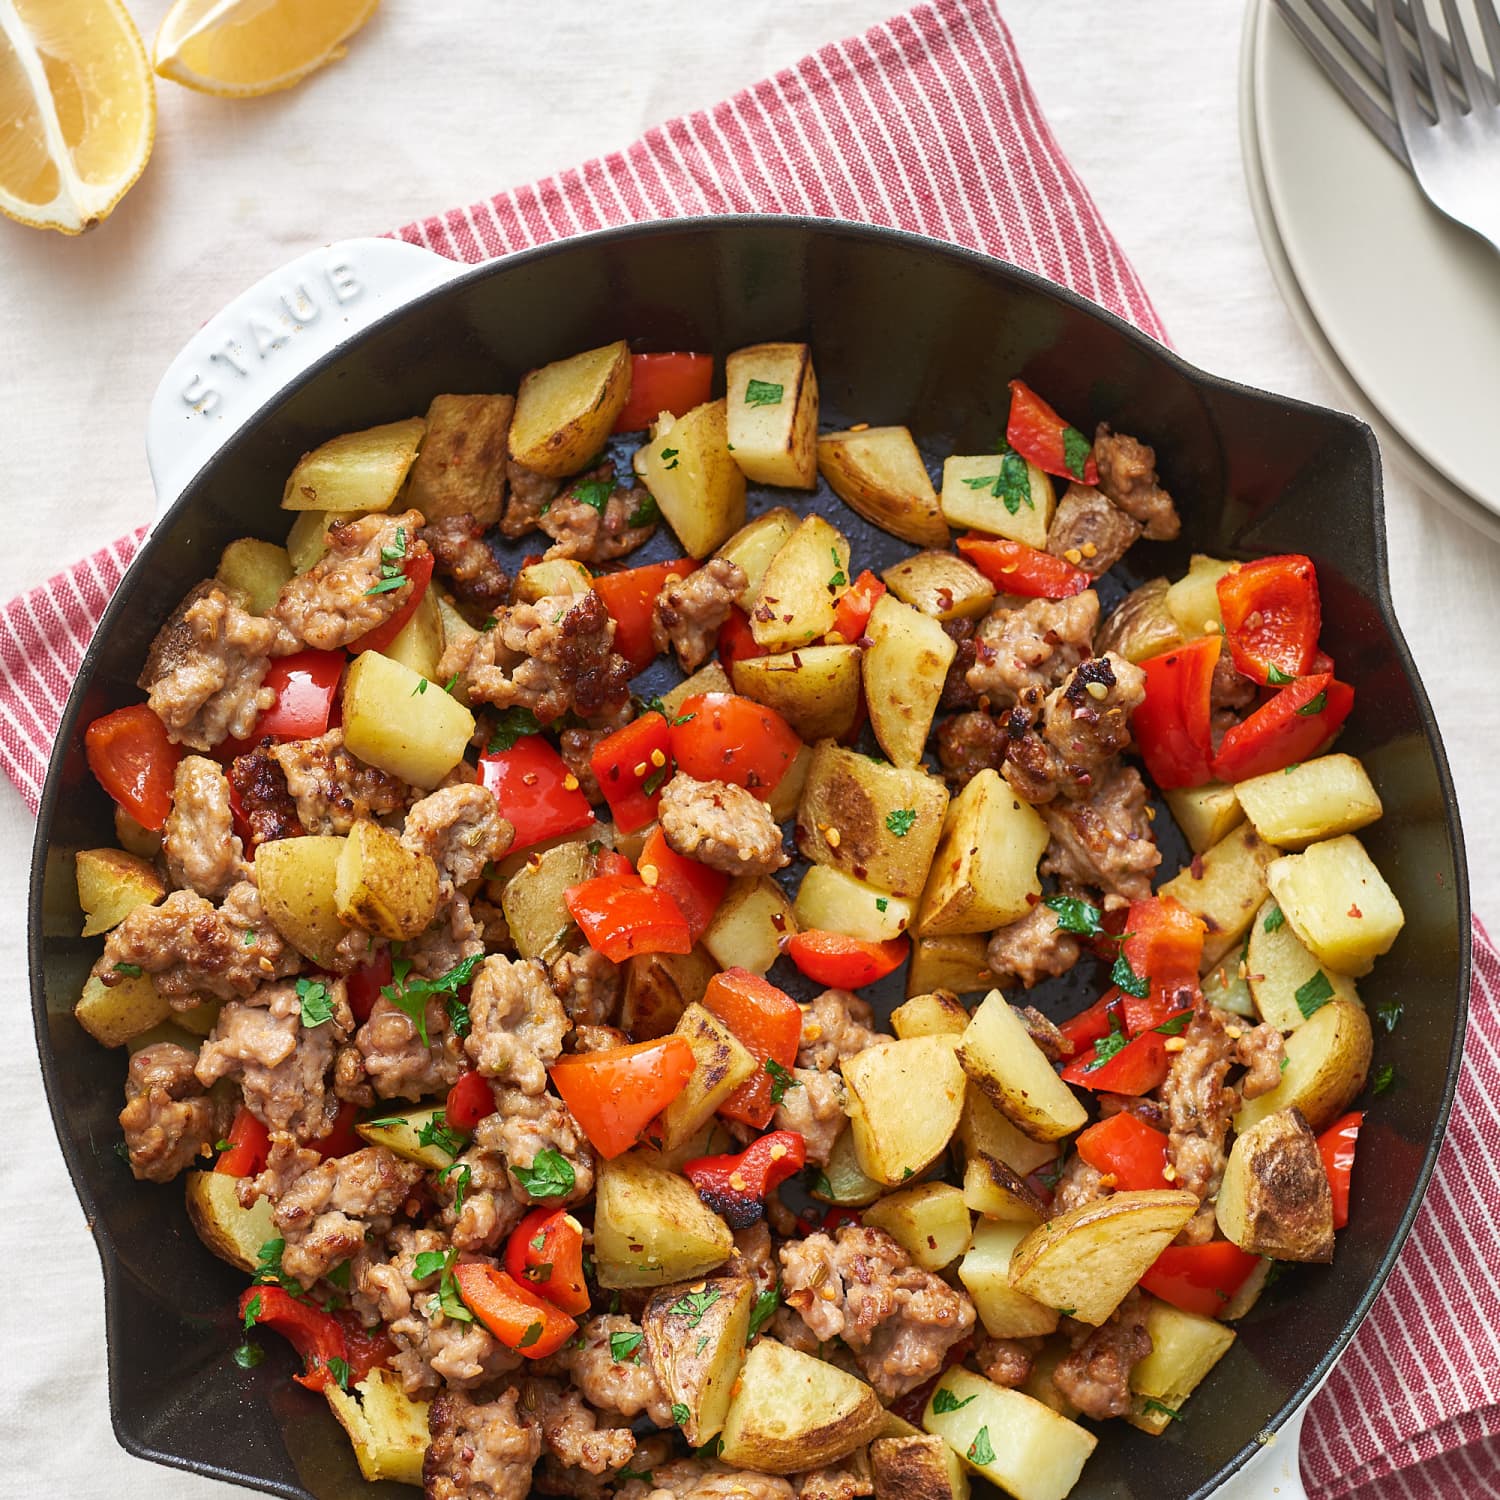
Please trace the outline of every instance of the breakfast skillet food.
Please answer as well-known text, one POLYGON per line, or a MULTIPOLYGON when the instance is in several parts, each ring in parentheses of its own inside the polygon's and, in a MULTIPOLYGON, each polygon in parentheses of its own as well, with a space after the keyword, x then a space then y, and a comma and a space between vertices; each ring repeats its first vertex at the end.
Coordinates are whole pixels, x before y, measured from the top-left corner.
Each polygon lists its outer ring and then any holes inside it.
POLYGON ((282 503, 298 515, 285 546, 240 539, 158 632, 139 681, 148 698, 88 727, 88 763, 116 802, 121 848, 82 851, 77 874, 87 933, 106 937, 76 1015, 101 1043, 130 1046, 122 1150, 139 1179, 186 1178, 189 1213, 208 1247, 249 1273, 238 1362, 259 1362, 262 1326, 287 1336, 353 1441, 364 1474, 424 1485, 429 1496, 962 1496, 976 1473, 1021 1500, 1067 1495, 1110 1416, 1157 1434, 1176 1422, 1279 1262, 1330 1260, 1347 1204, 1372 1032, 1354 985, 1400 932, 1402 911, 1355 834, 1382 810, 1360 762, 1329 750, 1354 698, 1321 650, 1318 581, 1307 557, 1211 560, 1137 588, 1103 618, 1094 584, 1137 542, 1175 537, 1179 523, 1148 446, 1101 426, 1091 443, 1018 380, 996 453, 948 457, 938 493, 905 427, 818 433, 818 387, 805 345, 765 344, 729 356, 721 400, 705 355, 632 355, 621 342, 531 372, 511 396, 436 396, 426 416, 332 439, 296 464, 282 503), (847 506, 914 547, 878 578, 861 568, 834 519, 778 505, 747 521, 747 484, 812 490, 820 472, 847 506), (1006 999, 1091 960, 1107 990, 1061 1026, 1006 999), (1161 884, 1149 778, 1196 853, 1161 884), (882 1031, 857 991, 906 967, 906 998, 882 1031), (621 567, 665 520, 688 558, 621 567), (492 529, 546 548, 509 577, 486 540, 492 529), (669 653, 685 680, 643 703, 631 680, 669 653), (602 452, 651 424, 628 485, 602 452), (785 891, 785 821, 806 867, 785 891))

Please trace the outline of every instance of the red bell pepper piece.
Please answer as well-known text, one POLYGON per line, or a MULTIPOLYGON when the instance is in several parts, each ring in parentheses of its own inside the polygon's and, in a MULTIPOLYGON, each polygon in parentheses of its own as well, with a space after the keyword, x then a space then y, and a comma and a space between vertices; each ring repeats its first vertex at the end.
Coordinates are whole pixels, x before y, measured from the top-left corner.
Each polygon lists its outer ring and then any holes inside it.
POLYGON ((776 1080, 766 1062, 788 1071, 794 1066, 801 1038, 801 1010, 794 1000, 778 987, 743 968, 733 967, 712 977, 701 1002, 712 1013, 724 1021, 734 1035, 762 1065, 761 1070, 736 1088, 720 1107, 718 1113, 761 1130, 770 1122, 775 1109, 776 1080))
POLYGON ((166 728, 154 712, 144 703, 118 709, 91 722, 85 733, 85 756, 90 769, 105 792, 144 828, 160 831, 171 811, 176 767, 184 750, 170 741, 166 728))
POLYGON ((397 1352, 397 1347, 384 1327, 366 1329, 352 1310, 340 1308, 332 1314, 344 1331, 349 1369, 349 1384, 353 1386, 361 1382, 377 1367, 388 1367, 397 1352))
POLYGON ((550 1076, 560 1096, 597 1151, 607 1159, 618 1155, 637 1143, 647 1125, 680 1093, 697 1064, 691 1048, 683 1037, 672 1034, 652 1040, 593 1052, 566 1055, 553 1064, 550 1076))
POLYGON ((1208 1317, 1217 1316, 1240 1288, 1259 1262, 1258 1258, 1227 1241, 1214 1241, 1198 1246, 1168 1246, 1141 1278, 1140 1285, 1153 1295, 1185 1311, 1208 1317))
POLYGON ((405 590, 391 590, 402 594, 402 602, 392 615, 350 644, 348 650, 354 656, 370 650, 382 652, 391 645, 415 613, 430 584, 434 568, 434 557, 424 544, 417 544, 408 554, 402 568, 409 585, 405 590))
POLYGON ((596 876, 630 876, 636 874, 635 867, 627 856, 611 849, 600 849, 593 857, 592 873, 596 876))
POLYGON ((1098 1043, 1086 1053, 1071 1059, 1060 1076, 1068 1083, 1096 1091, 1138 1096, 1150 1092, 1166 1079, 1169 1063, 1163 1035, 1153 1030, 1137 1036, 1101 1062, 1098 1043))
POLYGON ((1345 1227, 1349 1220, 1349 1198, 1357 1141, 1363 1118, 1363 1111, 1353 1111, 1335 1121, 1317 1140, 1333 1198, 1333 1219, 1335 1230, 1345 1227))
POLYGON ((474 1071, 466 1071, 460 1075, 448 1092, 444 1108, 444 1117, 448 1125, 462 1132, 471 1133, 481 1120, 496 1112, 496 1104, 490 1084, 485 1077, 474 1071))
POLYGON ((1059 1024, 1060 1031, 1074 1045, 1075 1051, 1081 1051, 1110 1033, 1123 1015, 1122 1004, 1124 998, 1119 988, 1111 987, 1099 1000, 1085 1010, 1059 1024))
POLYGON ((354 1104, 345 1102, 340 1108, 333 1125, 325 1135, 308 1141, 308 1148, 317 1152, 323 1161, 348 1155, 362 1148, 367 1144, 358 1134, 355 1128, 357 1109, 354 1104))
POLYGON ((1168 1189, 1171 1185, 1162 1173, 1167 1163, 1168 1138, 1164 1133, 1153 1128, 1128 1111, 1121 1111, 1111 1117, 1101 1120, 1080 1133, 1075 1144, 1079 1157, 1102 1173, 1114 1175, 1114 1187, 1123 1190, 1168 1189))
POLYGON ((226 1138, 228 1145, 219 1155, 214 1166, 215 1172, 239 1178, 254 1176, 264 1169, 268 1159, 270 1146, 269 1129, 242 1103, 236 1110, 226 1138))
POLYGON ((687 578, 697 566, 690 560, 679 559, 596 576, 593 585, 617 625, 612 649, 629 662, 634 676, 656 659, 656 649, 652 637, 652 622, 655 599, 669 578, 687 578))
POLYGON ((393 983, 392 957, 388 948, 381 948, 374 956, 350 972, 346 978, 346 996, 355 1020, 362 1023, 368 1019, 383 987, 393 983))
POLYGON ((734 664, 740 660, 761 657, 769 654, 767 649, 756 642, 747 615, 736 606, 731 606, 730 611, 718 633, 717 640, 717 650, 721 663, 732 678, 734 664))
POLYGON ((594 878, 567 889, 563 895, 569 911, 592 947, 617 964, 636 954, 691 952, 694 943, 688 920, 666 891, 650 888, 637 875, 607 875, 594 878))
POLYGON ((505 1257, 506 1268, 511 1278, 566 1313, 574 1316, 587 1312, 591 1301, 583 1270, 583 1228, 568 1210, 541 1207, 528 1213, 508 1240, 505 1257))
POLYGON ((1221 651, 1221 638, 1215 633, 1139 663, 1146 675, 1144 699, 1131 715, 1131 730, 1153 781, 1163 790, 1201 785, 1212 778, 1211 695, 1213 672, 1221 651))
POLYGON ((349 1365, 349 1349, 343 1326, 330 1314, 310 1304, 296 1300, 282 1286, 257 1284, 246 1289, 239 1300, 238 1313, 248 1327, 266 1326, 285 1337, 304 1361, 305 1372, 293 1378, 309 1390, 322 1391, 335 1377, 330 1363, 335 1359, 349 1365))
POLYGON ((662 714, 652 711, 602 739, 591 754, 590 765, 619 831, 628 833, 640 830, 656 818, 661 788, 672 775, 669 728, 662 714))
POLYGON ((347 658, 343 651, 322 651, 309 649, 273 661, 263 681, 276 695, 274 704, 259 716, 248 741, 252 746, 267 736, 293 740, 312 738, 327 733, 347 658))
POLYGON ((665 892, 676 904, 687 921, 692 942, 698 943, 724 898, 729 882, 729 876, 672 850, 658 826, 647 838, 637 862, 637 870, 655 889, 665 892))
POLYGON ((956 538, 956 548, 1001 591, 1015 595, 1053 599, 1068 598, 1083 591, 1093 583, 1088 575, 1065 559, 1012 540, 986 536, 972 532, 956 538))
POLYGON ((802 741, 778 713, 747 698, 732 694, 711 693, 694 695, 684 701, 670 731, 673 758, 679 770, 699 780, 722 780, 746 788, 765 801, 785 774, 802 748, 802 741))
POLYGON ((1348 685, 1322 673, 1299 678, 1225 734, 1213 765, 1213 774, 1220 780, 1232 783, 1280 770, 1310 757, 1340 728, 1352 709, 1355 691, 1348 685))
POLYGON ((455 1266, 453 1274, 464 1303, 497 1340, 529 1359, 542 1359, 556 1352, 575 1334, 576 1320, 498 1267, 485 1262, 477 1261, 455 1266))
POLYGON ((825 639, 832 644, 856 643, 864 634, 870 616, 877 602, 887 591, 885 583, 869 570, 864 570, 836 600, 833 624, 825 639))
POLYGON ((654 423, 663 410, 677 418, 708 401, 713 377, 713 356, 705 354, 671 352, 632 355, 630 394, 613 428, 615 434, 643 430, 654 423))
POLYGON ((1050 474, 1079 481, 1090 486, 1098 485, 1098 473, 1090 440, 1063 420, 1054 409, 1019 379, 1009 382, 1012 398, 1006 436, 1011 448, 1050 474))
POLYGON ((592 807, 555 747, 539 734, 520 737, 508 750, 482 753, 478 763, 480 782, 495 795, 501 816, 510 821, 515 830, 512 851, 522 850, 540 842, 586 828, 594 819, 592 807))
POLYGON ((845 1225, 862 1225, 862 1214, 856 1209, 843 1206, 835 1206, 828 1209, 818 1227, 824 1232, 831 1235, 845 1225))
POLYGON ((683 1164, 683 1174, 691 1181, 704 1203, 736 1229, 748 1228, 763 1216, 767 1193, 805 1166, 806 1157, 804 1137, 796 1131, 779 1130, 760 1137, 741 1153, 696 1158, 683 1164))
POLYGON ((1192 1008, 1201 997, 1198 979, 1207 925, 1172 897, 1154 897, 1131 903, 1121 950, 1134 973, 1150 980, 1149 1006, 1145 1012, 1136 1009, 1135 997, 1127 997, 1124 1013, 1127 1030, 1133 1035, 1150 1029, 1175 1013, 1192 1008))
POLYGON ((1261 685, 1274 681, 1284 685, 1288 680, 1312 672, 1321 625, 1320 599, 1315 566, 1307 556, 1292 554, 1258 559, 1233 569, 1219 579, 1216 586, 1225 635, 1236 669, 1261 685))
POLYGON ((873 983, 895 971, 906 959, 910 946, 910 940, 904 935, 884 941, 869 941, 826 930, 807 930, 794 935, 787 944, 786 953, 801 973, 820 984, 847 989, 854 989, 873 983))

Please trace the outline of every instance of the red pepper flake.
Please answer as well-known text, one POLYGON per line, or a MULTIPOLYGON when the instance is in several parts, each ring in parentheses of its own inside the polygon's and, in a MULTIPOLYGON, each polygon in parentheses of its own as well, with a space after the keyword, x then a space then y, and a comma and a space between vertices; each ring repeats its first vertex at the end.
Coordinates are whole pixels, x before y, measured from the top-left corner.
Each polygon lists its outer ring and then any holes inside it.
POLYGON ((1202 880, 1204 875, 1204 869, 1203 860, 1201 854, 1195 854, 1190 864, 1190 869, 1191 875, 1194 880, 1202 880))
POLYGON ((1357 904, 1351 904, 1347 914, 1350 918, 1358 920, 1362 918, 1362 912, 1357 904))

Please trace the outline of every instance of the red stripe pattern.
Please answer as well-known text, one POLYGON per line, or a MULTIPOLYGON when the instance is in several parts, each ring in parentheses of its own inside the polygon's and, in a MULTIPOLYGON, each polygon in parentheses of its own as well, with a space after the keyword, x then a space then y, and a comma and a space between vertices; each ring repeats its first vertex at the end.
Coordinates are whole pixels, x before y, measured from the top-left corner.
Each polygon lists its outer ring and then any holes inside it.
MULTIPOLYGON (((622 152, 399 230, 399 238, 470 263, 610 225, 703 214, 791 213, 896 226, 985 251, 1069 286, 1165 342, 1165 333, 1141 284, 1051 135, 991 0, 927 0, 859 37, 836 42, 719 105, 655 128, 622 152)), ((1496 1176, 1500 1153, 1500 957, 1476 927, 1474 1010, 1459 1097, 1433 1187, 1391 1283, 1312 1410, 1302 1456, 1314 1500, 1500 1499, 1500 1299, 1493 1246, 1500 1242, 1496 1176)), ((0 609, 0 763, 35 811, 61 709, 93 627, 140 543, 136 532, 0 609)))

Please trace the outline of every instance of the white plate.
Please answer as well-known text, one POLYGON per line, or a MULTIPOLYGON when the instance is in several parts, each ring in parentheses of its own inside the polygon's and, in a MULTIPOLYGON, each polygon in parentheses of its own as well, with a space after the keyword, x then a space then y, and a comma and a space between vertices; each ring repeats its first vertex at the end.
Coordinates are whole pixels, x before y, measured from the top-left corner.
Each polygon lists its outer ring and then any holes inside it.
POLYGON ((1247 13, 1241 84, 1242 145, 1252 204, 1271 268, 1291 310, 1338 387, 1375 427, 1388 453, 1432 495, 1492 536, 1500 536, 1500 470, 1487 450, 1500 392, 1500 257, 1432 210, 1409 177, 1368 132, 1309 58, 1268 0, 1253 0, 1247 13))

